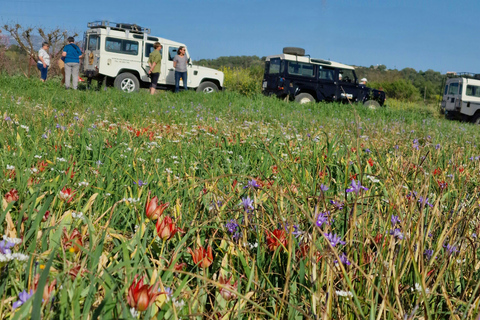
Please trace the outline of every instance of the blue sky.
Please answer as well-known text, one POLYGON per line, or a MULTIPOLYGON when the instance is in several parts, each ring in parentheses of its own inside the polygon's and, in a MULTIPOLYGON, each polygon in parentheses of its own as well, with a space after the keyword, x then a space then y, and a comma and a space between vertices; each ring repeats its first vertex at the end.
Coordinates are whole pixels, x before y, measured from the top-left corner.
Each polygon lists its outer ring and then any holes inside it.
POLYGON ((371 0, 265 1, 242 0, 150 1, 103 0, 95 1, 41 0, 0 0, 0 23, 19 23, 23 26, 42 26, 47 29, 57 27, 83 34, 89 21, 100 20, 134 23, 151 29, 154 35, 186 43, 193 59, 238 55, 256 55, 260 57, 280 53, 285 46, 296 46, 304 48, 312 57, 327 59, 353 65, 366 66, 384 64, 390 69, 401 69, 409 67, 419 70, 480 72, 480 43, 478 33, 478 17, 480 13, 480 0, 454 0, 371 0))

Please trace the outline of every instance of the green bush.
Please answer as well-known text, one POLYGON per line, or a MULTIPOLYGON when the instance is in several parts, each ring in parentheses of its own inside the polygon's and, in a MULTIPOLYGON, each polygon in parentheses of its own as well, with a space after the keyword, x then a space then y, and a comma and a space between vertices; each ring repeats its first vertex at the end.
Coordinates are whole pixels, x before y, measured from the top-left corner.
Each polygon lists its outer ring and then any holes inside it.
POLYGON ((223 67, 222 71, 224 72, 225 78, 224 83, 224 87, 229 91, 233 91, 238 92, 245 95, 250 96, 261 92, 261 83, 263 76, 263 69, 259 67, 252 67, 247 69, 243 68, 235 68, 223 67))

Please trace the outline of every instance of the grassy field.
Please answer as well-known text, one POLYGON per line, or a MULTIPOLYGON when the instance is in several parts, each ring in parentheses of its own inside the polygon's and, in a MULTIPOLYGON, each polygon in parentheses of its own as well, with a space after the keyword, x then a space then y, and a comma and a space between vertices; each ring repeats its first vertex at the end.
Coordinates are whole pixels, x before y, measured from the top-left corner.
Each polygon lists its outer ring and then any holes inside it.
POLYGON ((0 191, 2 202, 0 213, 0 319, 121 319, 140 318, 193 319, 477 319, 480 305, 479 212, 480 155, 478 126, 441 119, 436 108, 387 100, 388 107, 373 111, 358 105, 322 104, 300 105, 258 95, 247 97, 229 92, 208 95, 186 92, 175 95, 171 92, 124 94, 113 89, 97 91, 65 91, 57 80, 42 83, 20 77, 0 76, 0 191))

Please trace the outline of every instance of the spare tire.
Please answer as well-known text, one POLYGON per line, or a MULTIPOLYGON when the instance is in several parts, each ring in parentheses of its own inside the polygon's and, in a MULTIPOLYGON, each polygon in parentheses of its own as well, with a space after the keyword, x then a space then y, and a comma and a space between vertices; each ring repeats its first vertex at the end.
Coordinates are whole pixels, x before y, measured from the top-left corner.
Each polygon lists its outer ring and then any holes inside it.
POLYGON ((296 47, 284 47, 283 49, 283 53, 286 54, 290 54, 294 55, 303 56, 305 55, 305 49, 296 47))

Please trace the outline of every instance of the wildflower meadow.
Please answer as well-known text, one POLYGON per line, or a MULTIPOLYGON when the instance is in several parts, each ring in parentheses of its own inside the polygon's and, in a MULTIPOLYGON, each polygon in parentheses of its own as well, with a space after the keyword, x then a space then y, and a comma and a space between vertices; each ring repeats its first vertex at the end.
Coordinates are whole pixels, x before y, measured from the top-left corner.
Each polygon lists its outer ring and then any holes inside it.
POLYGON ((42 84, 36 79, 0 75, 0 319, 412 319, 478 319, 480 298, 480 218, 480 169, 479 128, 471 124, 444 120, 433 107, 387 100, 387 107, 373 111, 357 104, 299 104, 253 94, 247 97, 229 91, 210 94, 161 92, 151 97, 146 91, 127 95, 113 89, 66 91, 57 79, 42 84))

